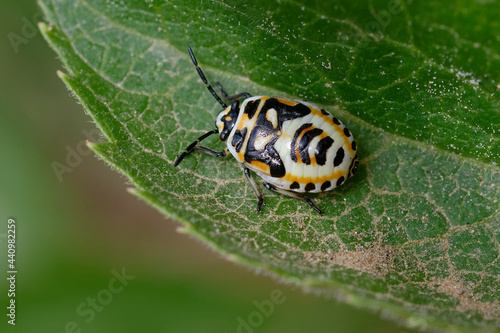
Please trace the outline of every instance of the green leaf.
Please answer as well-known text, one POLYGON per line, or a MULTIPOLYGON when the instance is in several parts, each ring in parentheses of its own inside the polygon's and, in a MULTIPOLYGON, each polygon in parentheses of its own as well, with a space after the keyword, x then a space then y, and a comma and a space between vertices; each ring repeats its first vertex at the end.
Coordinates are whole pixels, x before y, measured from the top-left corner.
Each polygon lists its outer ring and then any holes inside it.
MULTIPOLYGON (((296 283, 343 295, 349 303, 383 310, 404 319, 407 324, 413 326, 494 331, 500 324, 500 220, 499 216, 500 160, 500 44, 498 39, 500 3, 492 2, 399 2, 395 0, 294 2, 270 1, 153 1, 39 0, 50 25, 40 25, 45 37, 64 63, 67 73, 60 76, 103 132, 106 142, 89 144, 100 157, 127 177, 133 186, 130 191, 184 225, 183 231, 198 237, 235 261, 262 267, 296 283), (186 43, 191 45, 210 82, 220 81, 229 93, 247 91, 254 95, 274 95, 311 100, 340 117, 356 137, 361 161, 358 173, 339 188, 313 198, 325 214, 320 217, 302 202, 266 192, 262 214, 256 212, 256 199, 237 162, 229 157, 222 160, 196 153, 188 156, 176 170, 172 165, 176 155, 200 135, 212 128, 219 107, 201 82, 186 52, 186 43)), ((221 151, 224 145, 215 137, 206 141, 205 145, 221 151)))

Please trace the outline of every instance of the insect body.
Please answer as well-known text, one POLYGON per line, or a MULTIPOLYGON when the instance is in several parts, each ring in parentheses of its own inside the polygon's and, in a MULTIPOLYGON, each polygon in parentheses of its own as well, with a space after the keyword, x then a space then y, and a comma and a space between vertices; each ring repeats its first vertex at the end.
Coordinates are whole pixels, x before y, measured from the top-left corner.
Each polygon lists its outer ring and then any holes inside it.
POLYGON ((321 212, 308 197, 300 193, 314 193, 327 191, 339 186, 354 173, 358 165, 356 142, 348 129, 336 118, 326 111, 310 103, 283 98, 264 96, 252 96, 246 92, 231 96, 227 95, 220 84, 216 83, 224 99, 231 102, 231 106, 227 106, 208 83, 204 74, 198 65, 191 49, 188 45, 188 52, 202 80, 214 97, 224 109, 218 115, 215 123, 216 128, 197 139, 175 160, 174 168, 180 163, 185 156, 196 150, 218 157, 226 156, 229 151, 244 167, 244 172, 259 200, 257 207, 259 213, 264 199, 250 173, 250 169, 263 179, 266 189, 306 201, 314 210, 321 214, 321 212), (220 152, 196 145, 210 135, 219 133, 221 140, 227 142, 227 148, 220 152), (243 103, 238 101, 244 98, 243 103))

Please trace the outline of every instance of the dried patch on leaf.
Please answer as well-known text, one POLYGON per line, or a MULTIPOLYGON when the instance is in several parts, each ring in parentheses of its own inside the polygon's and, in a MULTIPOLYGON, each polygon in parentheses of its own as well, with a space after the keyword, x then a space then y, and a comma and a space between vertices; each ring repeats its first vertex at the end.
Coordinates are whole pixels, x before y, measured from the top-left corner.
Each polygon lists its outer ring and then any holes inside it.
POLYGON ((458 299, 460 303, 456 308, 459 312, 475 311, 479 313, 487 320, 493 320, 498 318, 500 314, 500 302, 483 302, 479 301, 470 288, 462 284, 459 278, 455 274, 447 277, 447 278, 438 280, 439 286, 437 290, 447 295, 458 299))
POLYGON ((353 251, 340 251, 332 253, 330 252, 305 252, 304 257, 309 261, 313 263, 321 263, 328 262, 334 265, 339 265, 348 268, 371 274, 378 277, 383 278, 389 271, 393 263, 393 259, 397 250, 394 247, 380 244, 377 244, 367 249, 360 249, 353 251))

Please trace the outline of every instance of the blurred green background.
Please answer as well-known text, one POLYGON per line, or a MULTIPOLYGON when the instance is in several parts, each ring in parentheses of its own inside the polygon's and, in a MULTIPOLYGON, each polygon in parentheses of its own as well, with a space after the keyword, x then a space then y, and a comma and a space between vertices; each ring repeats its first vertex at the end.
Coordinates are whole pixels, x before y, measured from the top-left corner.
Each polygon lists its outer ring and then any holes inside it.
POLYGON ((260 272, 229 262, 193 238, 176 232, 177 223, 167 220, 155 210, 126 192, 127 181, 99 160, 82 144, 86 139, 84 131, 92 131, 95 127, 56 75, 62 65, 37 31, 31 30, 41 14, 35 1, 4 1, 1 14, 0 81, 0 207, 2 226, 0 232, 1 264, 3 275, 7 277, 7 220, 13 217, 17 223, 17 244, 16 327, 7 324, 8 288, 5 277, 0 282, 2 308, 0 332, 325 332, 411 332, 406 329, 373 313, 291 288, 260 272), (259 314, 255 301, 263 305, 275 288, 283 292, 284 302, 276 305, 269 316, 259 314), (135 278, 122 288, 114 280, 113 270, 122 272, 135 278), (59 178, 53 168, 57 163, 68 168, 59 178), (79 151, 79 157, 67 162, 69 151, 79 151), (240 320, 254 321, 244 328, 240 320), (91 310, 92 299, 96 299, 95 310, 91 310), (13 46, 11 42, 14 37, 20 44, 13 46))

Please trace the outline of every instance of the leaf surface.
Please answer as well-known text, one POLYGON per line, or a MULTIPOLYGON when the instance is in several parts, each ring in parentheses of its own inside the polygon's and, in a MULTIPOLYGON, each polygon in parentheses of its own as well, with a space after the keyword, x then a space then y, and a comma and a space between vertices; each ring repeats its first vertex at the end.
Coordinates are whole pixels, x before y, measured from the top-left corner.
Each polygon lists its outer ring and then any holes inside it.
MULTIPOLYGON (((500 325, 499 197, 500 127, 499 99, 500 65, 499 21, 495 18, 500 9, 497 3, 372 1, 361 4, 351 1, 282 2, 268 1, 174 1, 162 2, 77 0, 39 0, 50 25, 40 25, 44 35, 64 63, 67 74, 59 74, 102 131, 106 142, 90 144, 92 149, 133 183, 132 192, 184 225, 183 231, 197 236, 236 261, 265 268, 294 282, 340 293, 351 303, 382 309, 405 319, 409 325, 493 330, 500 325), (184 48, 190 43, 210 82, 220 81, 229 93, 247 91, 254 95, 273 95, 312 100, 341 118, 357 139, 361 161, 359 171, 341 187, 313 198, 325 214, 320 217, 302 202, 266 192, 262 214, 256 212, 256 199, 237 162, 229 157, 222 160, 196 153, 189 156, 174 170, 173 160, 191 141, 212 128, 219 107, 199 79, 184 48)), ((225 144, 214 137, 205 141, 203 145, 221 151, 225 144)))

